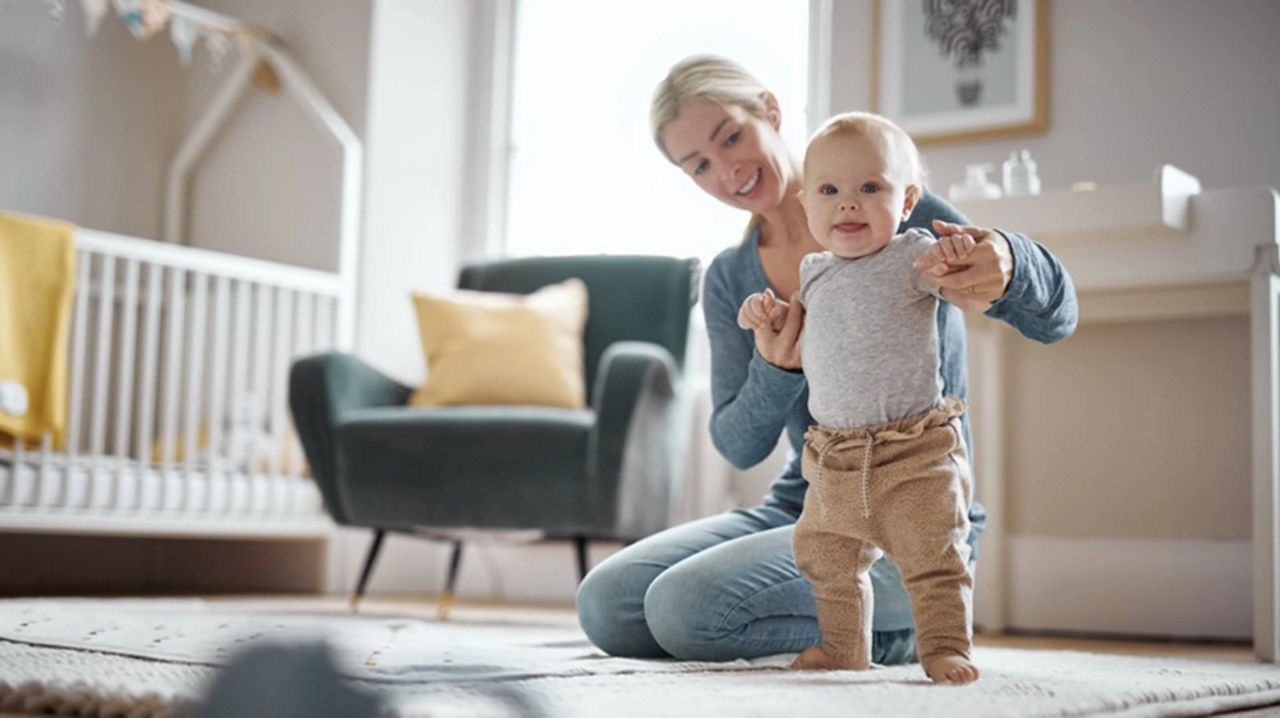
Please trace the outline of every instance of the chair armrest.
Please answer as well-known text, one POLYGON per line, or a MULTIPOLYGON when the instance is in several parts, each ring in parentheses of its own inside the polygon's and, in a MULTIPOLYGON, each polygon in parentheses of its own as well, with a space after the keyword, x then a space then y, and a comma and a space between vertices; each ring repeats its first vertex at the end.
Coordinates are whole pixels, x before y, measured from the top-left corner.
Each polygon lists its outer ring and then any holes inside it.
POLYGON ((677 407, 681 402, 681 373, 670 351, 655 343, 626 341, 613 343, 603 352, 597 373, 594 395, 595 424, 590 432, 588 450, 588 473, 592 482, 592 503, 608 538, 635 540, 668 526, 679 473, 683 468, 683 441, 687 436, 678 417, 677 407))
POLYGON ((337 523, 347 523, 338 494, 335 435, 335 429, 343 414, 353 409, 386 406, 405 405, 412 390, 388 377, 353 355, 339 352, 327 352, 297 359, 291 368, 289 382, 289 405, 305 455, 329 513, 337 523))

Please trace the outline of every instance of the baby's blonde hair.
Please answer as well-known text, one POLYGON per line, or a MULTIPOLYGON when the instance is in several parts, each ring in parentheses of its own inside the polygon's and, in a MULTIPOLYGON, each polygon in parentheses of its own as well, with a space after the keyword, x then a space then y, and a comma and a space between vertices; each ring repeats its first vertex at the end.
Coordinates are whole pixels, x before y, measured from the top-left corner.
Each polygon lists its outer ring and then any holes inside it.
POLYGON ((847 112, 830 117, 811 137, 806 148, 804 163, 805 176, 808 176, 812 149, 817 141, 829 137, 847 135, 866 136, 883 141, 891 172, 900 176, 908 186, 913 185, 923 188, 927 177, 927 173, 917 147, 908 134, 896 124, 883 116, 867 112, 847 112))
POLYGON ((717 55, 700 54, 688 57, 674 65, 655 89, 651 100, 650 121, 653 139, 664 156, 674 162, 661 140, 661 134, 665 126, 677 117, 682 108, 691 102, 704 101, 724 106, 738 106, 760 119, 765 119, 767 110, 763 96, 769 91, 759 80, 736 62, 717 55))

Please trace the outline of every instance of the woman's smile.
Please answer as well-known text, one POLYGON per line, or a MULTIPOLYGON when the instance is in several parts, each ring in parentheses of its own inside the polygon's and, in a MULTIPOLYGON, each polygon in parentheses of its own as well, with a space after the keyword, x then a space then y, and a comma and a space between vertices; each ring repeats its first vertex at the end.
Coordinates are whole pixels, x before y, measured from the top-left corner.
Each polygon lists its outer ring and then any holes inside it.
POLYGON ((758 167, 741 187, 738 188, 735 194, 741 197, 747 198, 752 196, 752 194, 759 186, 762 175, 762 169, 758 167))

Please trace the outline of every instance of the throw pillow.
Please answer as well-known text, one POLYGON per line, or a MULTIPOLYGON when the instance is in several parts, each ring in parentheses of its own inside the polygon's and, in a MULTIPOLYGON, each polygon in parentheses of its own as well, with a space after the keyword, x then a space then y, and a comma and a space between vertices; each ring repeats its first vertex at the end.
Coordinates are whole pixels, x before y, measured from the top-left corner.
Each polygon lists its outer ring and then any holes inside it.
POLYGON ((584 281, 574 278, 523 295, 461 290, 446 295, 412 294, 427 368, 427 381, 411 398, 411 405, 501 404, 585 408, 583 333, 587 312, 587 290, 584 281))

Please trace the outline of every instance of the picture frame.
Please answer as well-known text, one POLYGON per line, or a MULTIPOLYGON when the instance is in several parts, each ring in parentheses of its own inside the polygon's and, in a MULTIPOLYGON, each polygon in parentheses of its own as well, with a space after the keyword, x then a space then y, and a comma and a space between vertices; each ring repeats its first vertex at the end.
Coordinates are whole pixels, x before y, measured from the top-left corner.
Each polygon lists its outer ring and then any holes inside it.
POLYGON ((989 139, 1046 131, 1048 123, 1049 65, 1049 0, 874 0, 872 7, 871 109, 896 121, 920 145, 989 139))

